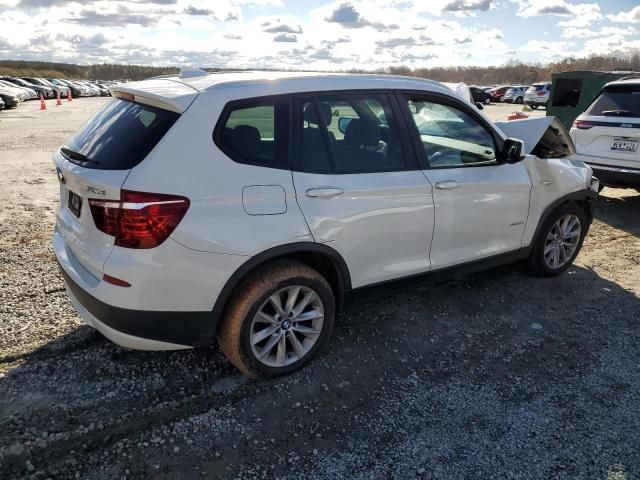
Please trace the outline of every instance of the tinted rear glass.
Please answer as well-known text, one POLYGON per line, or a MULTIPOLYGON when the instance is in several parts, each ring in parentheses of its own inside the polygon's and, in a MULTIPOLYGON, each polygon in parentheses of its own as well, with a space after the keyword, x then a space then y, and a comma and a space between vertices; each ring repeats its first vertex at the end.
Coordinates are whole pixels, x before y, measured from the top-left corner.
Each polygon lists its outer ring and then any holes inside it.
POLYGON ((640 85, 614 85, 604 89, 594 102, 585 113, 588 115, 602 116, 640 117, 640 85))
POLYGON ((162 138, 178 118, 179 114, 158 108, 120 99, 113 99, 94 115, 72 138, 67 144, 68 148, 88 158, 90 162, 81 164, 89 168, 108 170, 122 170, 131 169, 142 161, 162 138))

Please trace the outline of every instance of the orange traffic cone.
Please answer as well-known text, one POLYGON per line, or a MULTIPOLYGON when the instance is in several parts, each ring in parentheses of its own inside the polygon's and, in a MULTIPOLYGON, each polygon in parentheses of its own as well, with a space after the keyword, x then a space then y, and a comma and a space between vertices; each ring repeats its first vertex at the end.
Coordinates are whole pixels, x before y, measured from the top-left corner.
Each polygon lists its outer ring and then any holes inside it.
POLYGON ((62 105, 62 104, 59 91, 57 93, 57 98, 56 105, 62 105))
POLYGON ((46 104, 43 96, 41 93, 40 98, 40 110, 46 110, 46 104))
POLYGON ((71 91, 72 90, 68 89, 68 93, 67 98, 68 102, 71 102, 72 100, 72 96, 71 91))

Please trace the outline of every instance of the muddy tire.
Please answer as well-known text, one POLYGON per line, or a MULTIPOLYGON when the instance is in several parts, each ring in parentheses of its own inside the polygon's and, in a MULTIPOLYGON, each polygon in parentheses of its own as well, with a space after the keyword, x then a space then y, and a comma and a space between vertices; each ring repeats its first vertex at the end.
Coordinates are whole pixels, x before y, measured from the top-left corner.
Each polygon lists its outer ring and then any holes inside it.
POLYGON ((579 204, 569 203, 559 207, 547 217, 539 231, 527 261, 529 270, 536 276, 555 276, 560 274, 570 267, 580 251, 589 226, 586 214, 579 204))
POLYGON ((219 326, 217 335, 220 348, 230 361, 246 375, 256 378, 267 378, 288 374, 303 367, 311 360, 330 335, 335 319, 335 300, 332 290, 325 278, 312 268, 300 262, 285 260, 269 263, 250 275, 238 288, 219 326))

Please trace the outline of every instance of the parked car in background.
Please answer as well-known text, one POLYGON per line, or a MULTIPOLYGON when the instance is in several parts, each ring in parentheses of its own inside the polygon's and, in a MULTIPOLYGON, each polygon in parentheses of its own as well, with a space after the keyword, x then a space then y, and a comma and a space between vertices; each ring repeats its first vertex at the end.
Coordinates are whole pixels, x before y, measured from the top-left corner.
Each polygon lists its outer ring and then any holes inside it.
POLYGON ((60 96, 66 96, 67 92, 67 88, 65 87, 57 86, 49 82, 45 78, 29 77, 22 77, 25 81, 39 85, 45 86, 53 89, 56 94, 60 94, 60 96))
MULTIPOLYGON (((14 93, 14 95, 18 97, 21 102, 26 100, 30 98, 31 96, 27 89, 24 88, 3 80, 0 80, 0 85, 4 88, 14 93)), ((36 92, 30 91, 34 94, 36 92)))
POLYGON ((18 93, 15 89, 9 88, 3 85, 0 85, 0 97, 3 101, 5 105, 5 108, 14 108, 18 106, 22 100, 18 93))
POLYGON ((575 159, 583 161, 592 167, 601 184, 612 187, 631 187, 640 190, 640 78, 631 78, 612 82, 605 85, 591 105, 575 120, 570 132, 576 147, 575 159))
POLYGON ((500 87, 495 87, 490 90, 489 91, 492 101, 497 103, 502 101, 503 98, 507 91, 510 87, 508 86, 498 86, 500 87))
POLYGON ((77 98, 85 96, 90 96, 89 90, 85 87, 70 80, 62 79, 51 79, 52 83, 68 87, 71 91, 73 97, 77 98))
POLYGON ((524 98, 524 103, 528 106, 535 110, 536 109, 541 106, 546 108, 548 104, 550 93, 551 86, 551 82, 538 82, 530 86, 525 93, 524 98))
POLYGON ((55 97, 54 89, 46 86, 33 84, 26 81, 20 78, 14 77, 2 77, 2 80, 5 80, 19 86, 30 88, 36 92, 38 99, 41 95, 45 98, 51 98, 55 97))
MULTIPOLYGON (((213 73, 190 69, 177 76, 112 86, 113 98, 52 157, 61 181, 53 244, 71 302, 85 321, 115 342, 131 348, 157 350, 183 349, 217 342, 230 361, 249 376, 268 377, 290 373, 306 365, 326 341, 346 298, 365 287, 464 268, 480 268, 525 259, 533 273, 543 276, 558 275, 571 266, 589 229, 597 184, 588 166, 562 158, 574 150, 569 137, 559 142, 562 127, 548 128, 552 119, 537 119, 544 142, 530 141, 525 152, 522 141, 510 138, 474 106, 440 83, 421 79, 378 75, 333 75, 281 72, 213 73), (552 153, 551 157, 537 158, 536 151, 552 153), (198 154, 184 156, 185 147, 198 154)), ((510 123, 522 128, 528 120, 510 123)))
POLYGON ((508 89, 503 97, 502 101, 506 103, 511 103, 522 104, 524 100, 524 96, 528 86, 517 85, 519 86, 513 86, 508 89))
POLYGON ((487 104, 491 103, 491 94, 484 90, 480 87, 474 86, 470 86, 469 89, 471 93, 473 100, 478 103, 487 104))

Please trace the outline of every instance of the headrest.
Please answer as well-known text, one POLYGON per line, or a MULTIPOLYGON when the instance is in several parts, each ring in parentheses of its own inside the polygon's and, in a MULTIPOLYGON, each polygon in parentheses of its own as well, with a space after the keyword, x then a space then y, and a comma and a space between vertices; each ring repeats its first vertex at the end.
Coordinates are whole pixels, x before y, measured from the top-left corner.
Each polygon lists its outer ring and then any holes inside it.
POLYGON ((251 159, 256 159, 260 151, 261 143, 261 137, 258 129, 255 127, 247 125, 237 125, 233 131, 233 139, 232 143, 235 151, 242 156, 251 159))
MULTIPOLYGON (((303 114, 303 118, 306 122, 317 125, 320 125, 318 121, 315 108, 313 104, 307 103, 305 106, 303 114)), ((327 103, 320 102, 321 114, 323 125, 327 126, 331 124, 331 106, 327 103)))
POLYGON ((355 147, 366 146, 377 146, 379 139, 379 127, 375 122, 362 119, 354 119, 349 122, 345 132, 344 140, 347 145, 355 147))

